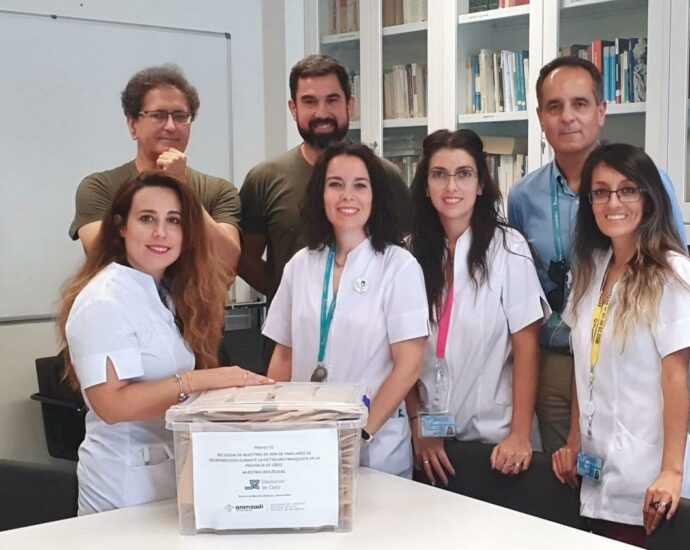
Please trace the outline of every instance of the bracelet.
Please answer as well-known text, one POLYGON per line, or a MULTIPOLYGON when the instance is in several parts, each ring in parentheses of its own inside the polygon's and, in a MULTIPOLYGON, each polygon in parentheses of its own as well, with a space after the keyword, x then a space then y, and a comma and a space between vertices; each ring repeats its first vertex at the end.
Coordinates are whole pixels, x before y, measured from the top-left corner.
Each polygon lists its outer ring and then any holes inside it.
POLYGON ((176 374, 172 376, 177 382, 179 386, 179 389, 178 402, 182 403, 183 402, 189 397, 189 394, 186 394, 183 389, 181 376, 178 374, 176 374))
POLYGON ((184 371, 183 375, 185 376, 189 390, 189 394, 195 393, 192 384, 192 378, 191 371, 184 371))

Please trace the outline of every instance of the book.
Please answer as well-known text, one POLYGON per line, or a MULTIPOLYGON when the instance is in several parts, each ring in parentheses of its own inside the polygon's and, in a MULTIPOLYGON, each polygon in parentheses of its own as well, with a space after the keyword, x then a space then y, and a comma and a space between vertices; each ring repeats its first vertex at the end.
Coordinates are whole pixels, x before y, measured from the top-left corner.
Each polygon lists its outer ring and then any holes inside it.
POLYGON ((640 38, 632 49, 633 66, 632 77, 632 96, 634 102, 646 102, 647 56, 647 38, 640 38))

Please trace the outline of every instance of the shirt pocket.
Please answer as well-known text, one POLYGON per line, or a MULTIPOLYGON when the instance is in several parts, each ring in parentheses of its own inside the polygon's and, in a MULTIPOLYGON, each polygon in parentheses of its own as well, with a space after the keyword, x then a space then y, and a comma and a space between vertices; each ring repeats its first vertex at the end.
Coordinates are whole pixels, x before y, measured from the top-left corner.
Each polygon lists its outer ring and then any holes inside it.
POLYGON ((174 498, 176 494, 176 485, 174 456, 168 445, 161 443, 147 446, 141 446, 133 450, 130 460, 130 466, 126 469, 124 484, 124 499, 127 507, 167 499, 174 498))
POLYGON ((616 420, 614 437, 603 470, 603 482, 612 507, 616 512, 639 515, 641 520, 644 497, 647 489, 659 474, 663 449, 661 444, 651 444, 633 435, 623 424, 616 420))

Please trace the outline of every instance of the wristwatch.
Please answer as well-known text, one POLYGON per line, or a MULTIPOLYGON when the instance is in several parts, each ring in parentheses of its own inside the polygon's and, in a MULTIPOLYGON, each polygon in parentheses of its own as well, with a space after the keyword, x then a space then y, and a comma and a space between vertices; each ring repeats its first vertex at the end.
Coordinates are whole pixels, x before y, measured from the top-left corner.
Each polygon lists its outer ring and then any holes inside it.
POLYGON ((375 436, 374 434, 369 433, 366 429, 362 428, 361 432, 361 436, 364 442, 369 443, 370 443, 374 440, 375 436))

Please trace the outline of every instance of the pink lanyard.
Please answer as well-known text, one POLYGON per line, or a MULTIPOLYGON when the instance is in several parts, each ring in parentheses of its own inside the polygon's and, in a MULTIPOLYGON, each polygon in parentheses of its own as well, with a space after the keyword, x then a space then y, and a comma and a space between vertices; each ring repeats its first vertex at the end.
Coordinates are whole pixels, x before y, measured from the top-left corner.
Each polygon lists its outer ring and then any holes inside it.
POLYGON ((437 341, 436 357, 439 359, 444 359, 445 355, 451 315, 453 303, 454 287, 455 286, 451 285, 448 292, 446 301, 442 315, 440 320, 437 341))

